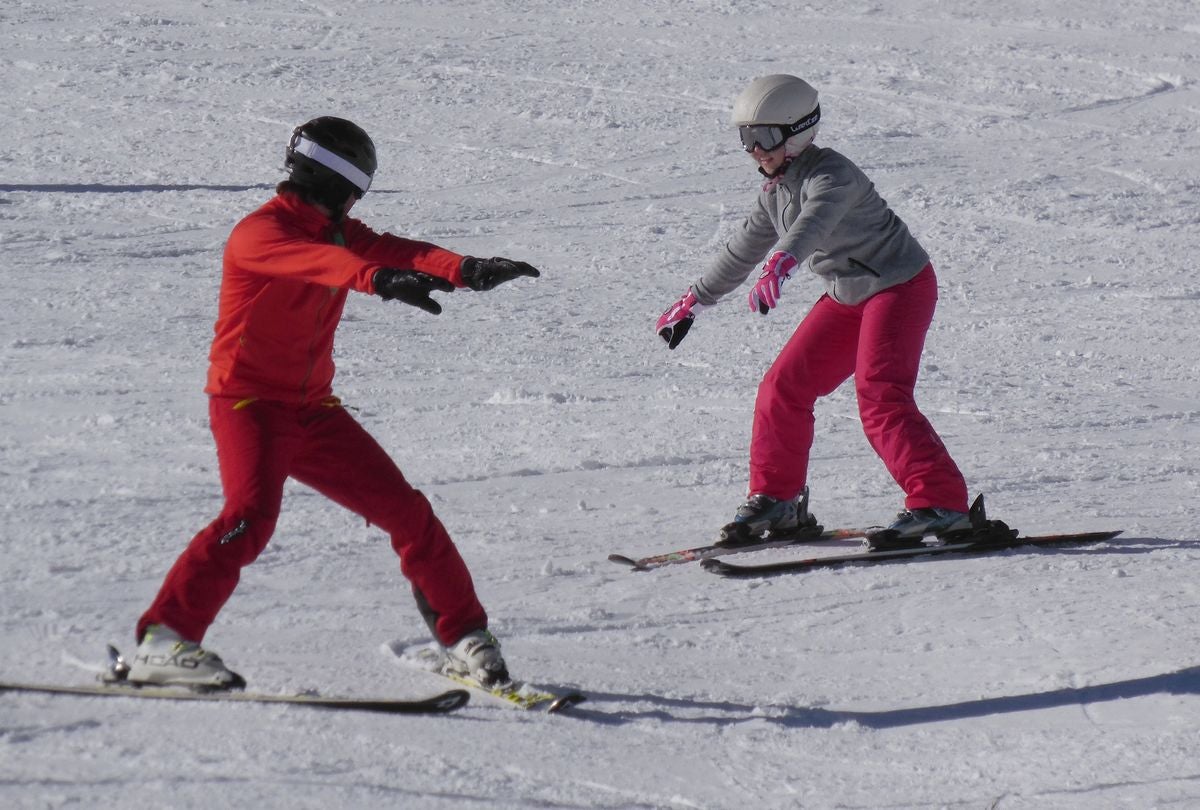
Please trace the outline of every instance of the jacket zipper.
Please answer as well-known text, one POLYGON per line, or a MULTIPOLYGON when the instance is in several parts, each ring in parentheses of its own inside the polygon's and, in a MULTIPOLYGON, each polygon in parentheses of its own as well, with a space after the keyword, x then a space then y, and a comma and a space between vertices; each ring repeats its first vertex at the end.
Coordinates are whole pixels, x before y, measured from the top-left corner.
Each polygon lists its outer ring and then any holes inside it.
MULTIPOLYGON (((316 340, 323 313, 330 301, 338 292, 338 288, 329 288, 327 297, 318 309, 313 324, 313 336, 310 342, 307 355, 307 368, 300 385, 300 401, 305 402, 308 384, 315 367, 315 352, 316 340)), ((335 227, 330 238, 331 243, 345 247, 344 235, 335 227)))

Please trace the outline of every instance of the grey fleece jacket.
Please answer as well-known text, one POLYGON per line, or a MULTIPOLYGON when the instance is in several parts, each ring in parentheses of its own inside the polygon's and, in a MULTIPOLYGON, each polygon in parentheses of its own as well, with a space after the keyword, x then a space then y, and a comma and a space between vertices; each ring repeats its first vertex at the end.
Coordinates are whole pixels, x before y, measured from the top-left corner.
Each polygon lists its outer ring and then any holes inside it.
POLYGON ((813 145, 793 159, 778 182, 760 192, 751 212, 700 279, 692 287, 700 304, 712 304, 741 285, 772 249, 789 252, 801 265, 824 279, 827 293, 841 304, 856 305, 884 289, 906 282, 917 275, 930 259, 900 218, 888 207, 864 173, 850 160, 834 150, 813 145))

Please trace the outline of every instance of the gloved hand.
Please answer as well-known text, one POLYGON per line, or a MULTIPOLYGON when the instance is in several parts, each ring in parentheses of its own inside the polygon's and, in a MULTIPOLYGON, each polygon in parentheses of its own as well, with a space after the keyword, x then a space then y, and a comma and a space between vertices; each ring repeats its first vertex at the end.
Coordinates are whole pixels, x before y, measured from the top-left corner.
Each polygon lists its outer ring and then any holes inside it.
POLYGON ((436 315, 441 313, 442 307, 429 296, 432 291, 451 292, 455 286, 446 279, 413 270, 405 270, 390 268, 381 268, 374 273, 373 280, 376 294, 387 300, 397 300, 436 315))
POLYGON ((673 349, 682 341, 693 324, 696 314, 709 306, 699 303, 693 291, 689 288, 683 296, 663 313, 658 320, 655 328, 657 333, 667 344, 669 349, 673 349))
POLYGON ((776 251, 767 260, 760 276, 749 295, 749 304, 751 311, 757 311, 765 315, 779 303, 783 283, 790 278, 797 267, 798 263, 795 257, 784 251, 776 251))
POLYGON ((467 257, 462 260, 461 271, 463 282, 471 289, 477 291, 488 291, 500 284, 522 276, 535 278, 540 276, 540 272, 530 264, 497 257, 486 259, 467 257))

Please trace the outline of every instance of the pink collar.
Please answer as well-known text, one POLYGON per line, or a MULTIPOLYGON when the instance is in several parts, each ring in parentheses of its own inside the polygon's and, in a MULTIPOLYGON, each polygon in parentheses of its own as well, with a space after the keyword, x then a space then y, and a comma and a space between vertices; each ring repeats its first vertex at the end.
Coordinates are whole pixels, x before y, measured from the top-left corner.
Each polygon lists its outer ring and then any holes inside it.
POLYGON ((794 156, 785 160, 775 172, 769 175, 760 168, 759 171, 763 176, 768 178, 762 187, 762 191, 768 191, 774 188, 782 179, 787 170, 794 159, 794 156))

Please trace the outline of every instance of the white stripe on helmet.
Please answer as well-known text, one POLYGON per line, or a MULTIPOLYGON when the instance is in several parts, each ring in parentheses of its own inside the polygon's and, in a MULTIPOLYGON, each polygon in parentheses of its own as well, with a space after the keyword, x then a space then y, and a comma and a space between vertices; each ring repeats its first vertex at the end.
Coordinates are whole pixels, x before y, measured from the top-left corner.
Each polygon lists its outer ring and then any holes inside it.
POLYGON ((344 158, 323 147, 305 136, 301 135, 294 146, 294 151, 334 171, 352 183, 364 193, 368 190, 371 184, 372 177, 344 158))

